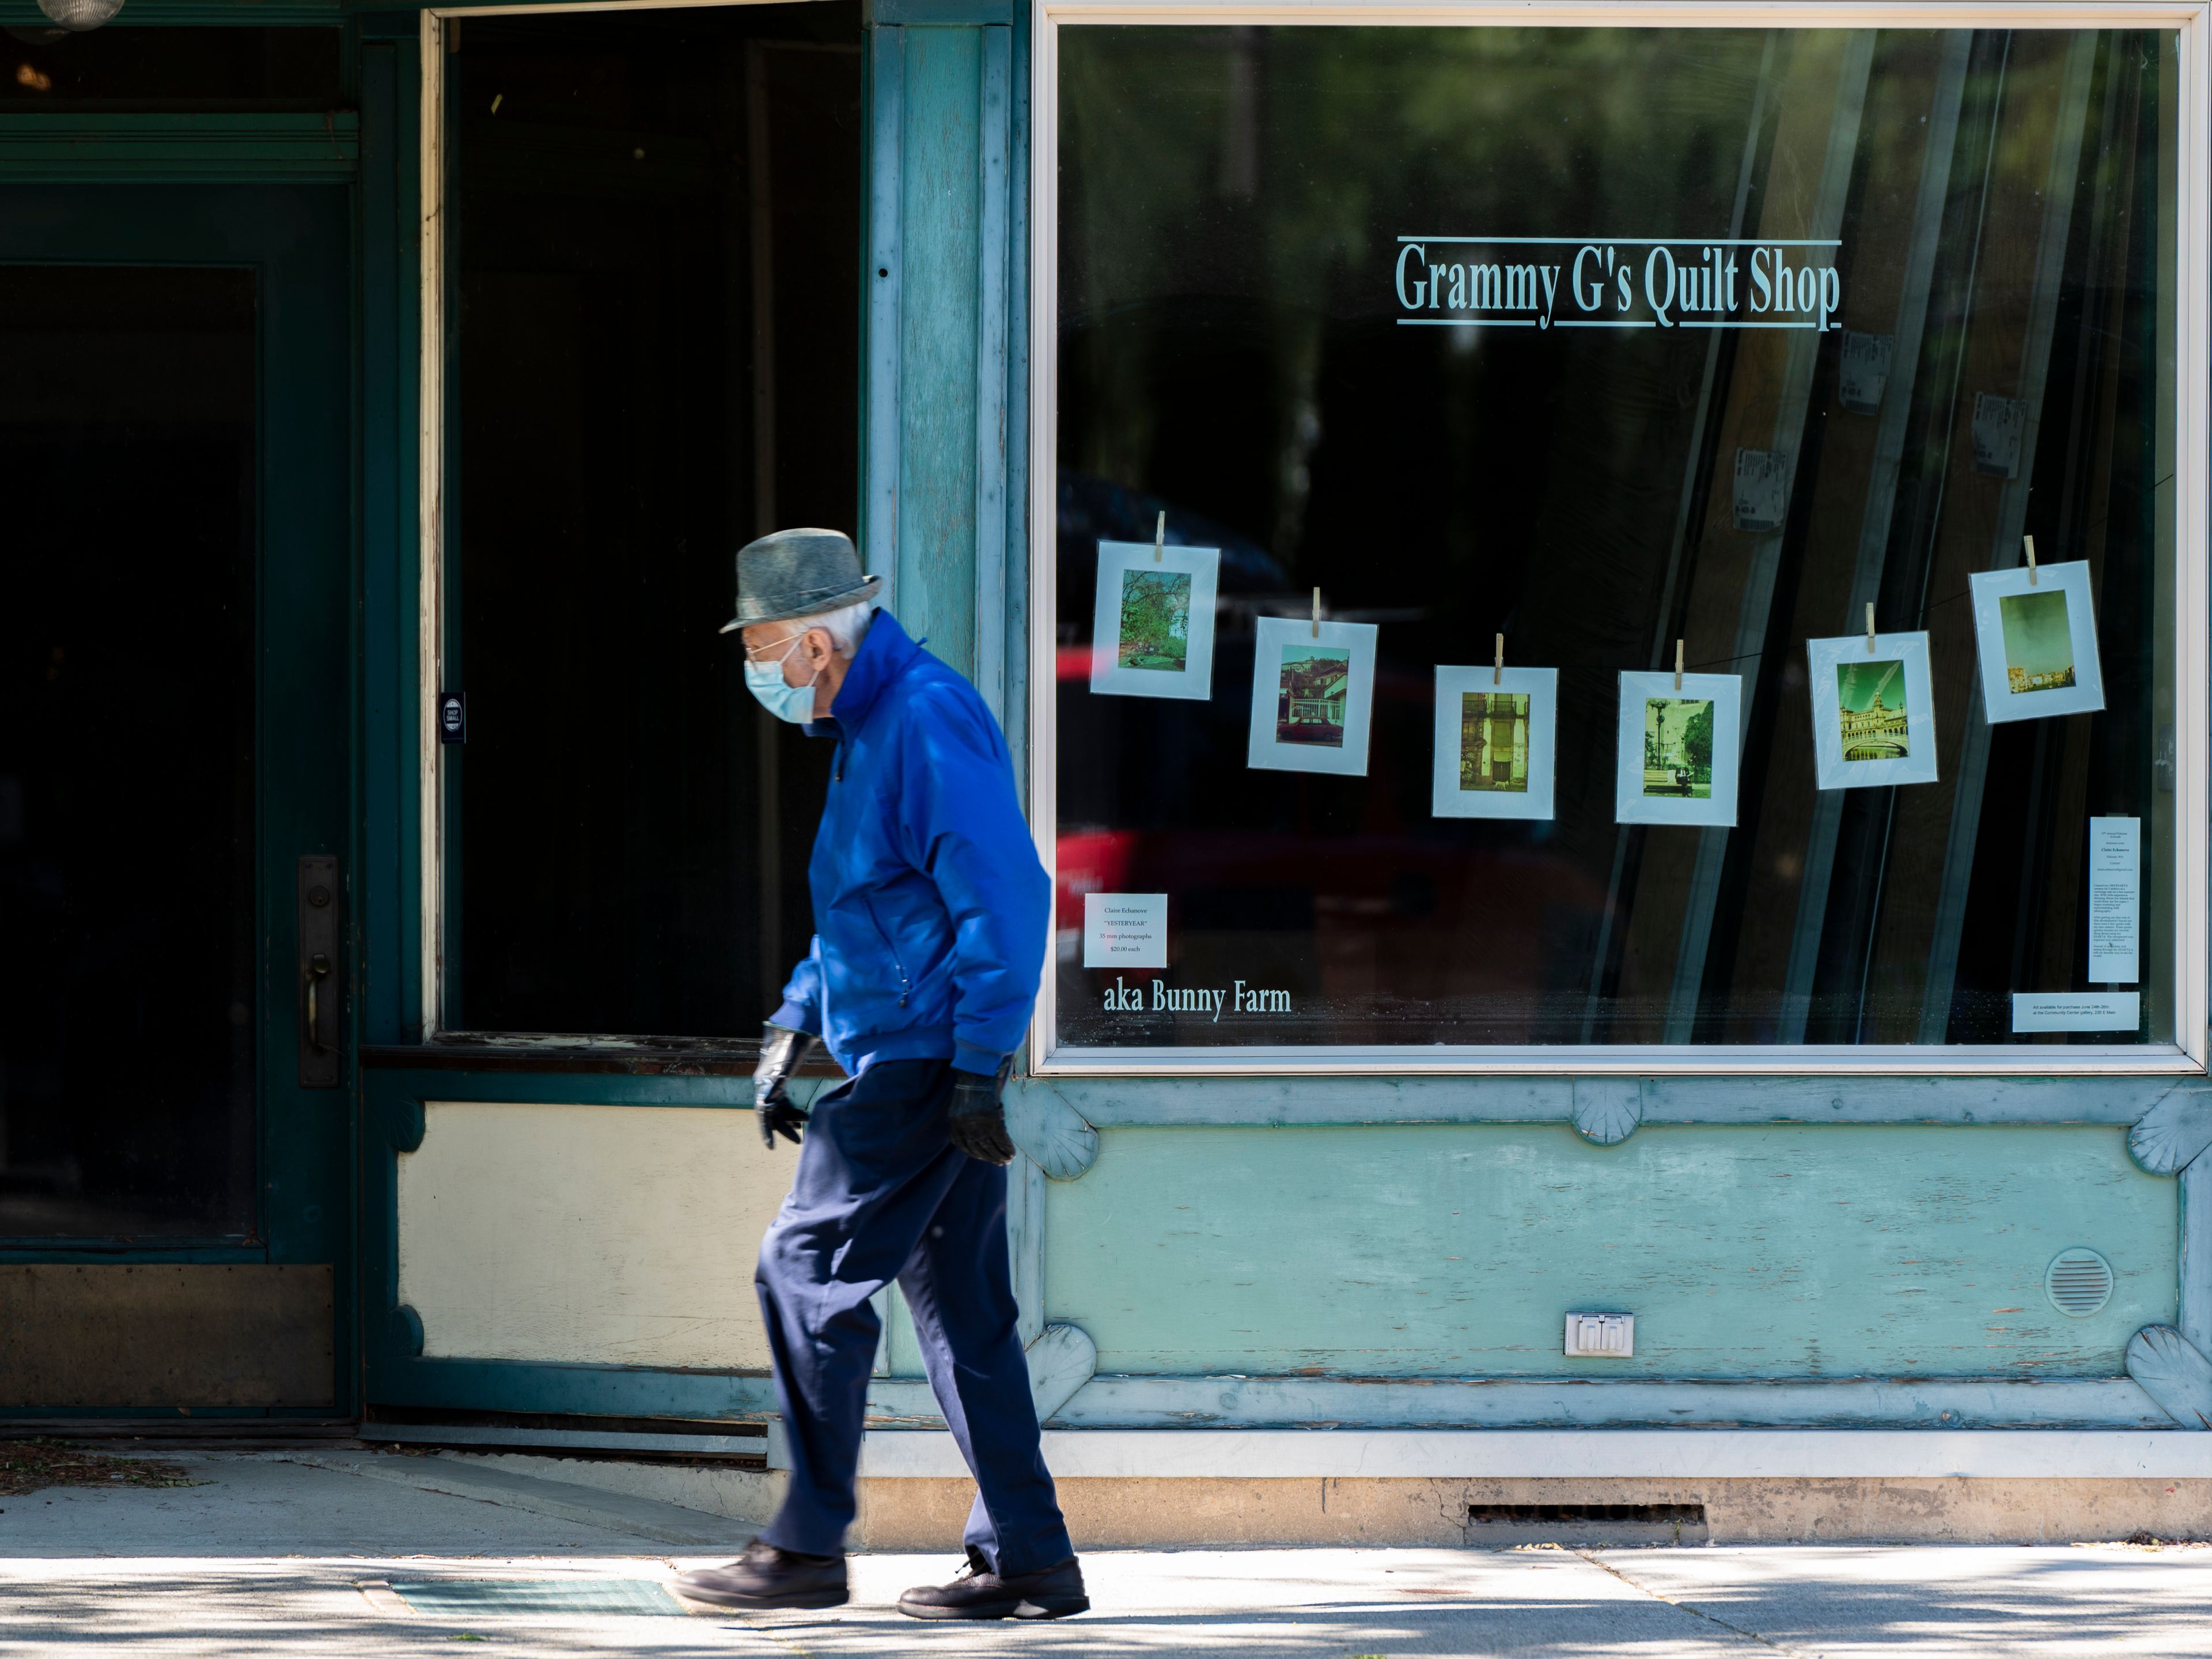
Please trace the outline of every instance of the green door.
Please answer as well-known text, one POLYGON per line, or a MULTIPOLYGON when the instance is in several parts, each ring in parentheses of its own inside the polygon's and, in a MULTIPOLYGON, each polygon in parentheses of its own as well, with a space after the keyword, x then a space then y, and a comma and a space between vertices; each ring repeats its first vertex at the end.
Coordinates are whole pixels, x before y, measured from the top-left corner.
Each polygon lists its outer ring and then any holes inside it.
POLYGON ((349 191, 343 185, 0 185, 0 1406, 23 1416, 351 1414, 349 933, 347 915, 352 507, 349 191))

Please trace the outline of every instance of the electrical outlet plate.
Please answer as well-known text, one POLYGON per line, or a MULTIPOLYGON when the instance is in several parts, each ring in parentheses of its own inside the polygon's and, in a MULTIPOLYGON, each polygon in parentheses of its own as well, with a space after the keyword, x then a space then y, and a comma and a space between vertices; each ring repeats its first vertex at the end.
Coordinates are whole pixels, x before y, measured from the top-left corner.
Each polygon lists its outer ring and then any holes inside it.
POLYGON ((1625 1313, 1569 1313, 1565 1319, 1565 1354, 1569 1357, 1623 1358, 1634 1356, 1634 1315, 1625 1313))

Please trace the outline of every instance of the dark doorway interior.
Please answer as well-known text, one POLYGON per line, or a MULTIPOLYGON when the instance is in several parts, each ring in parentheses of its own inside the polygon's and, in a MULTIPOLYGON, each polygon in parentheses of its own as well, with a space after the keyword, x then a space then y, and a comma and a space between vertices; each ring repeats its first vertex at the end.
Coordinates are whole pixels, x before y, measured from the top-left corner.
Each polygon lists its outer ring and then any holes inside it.
POLYGON ((0 273, 0 1237, 234 1238, 254 1231, 254 665, 256 283, 250 270, 4 264, 0 273))
POLYGON ((862 140, 859 9, 842 3, 461 20, 448 65, 449 239, 455 274, 452 475, 458 580, 448 591, 448 677, 468 694, 468 743, 447 751, 448 1028, 718 1037, 753 1036, 809 933, 804 867, 829 757, 796 731, 775 726, 744 690, 737 641, 715 632, 732 610, 735 547, 780 525, 856 529, 862 140))

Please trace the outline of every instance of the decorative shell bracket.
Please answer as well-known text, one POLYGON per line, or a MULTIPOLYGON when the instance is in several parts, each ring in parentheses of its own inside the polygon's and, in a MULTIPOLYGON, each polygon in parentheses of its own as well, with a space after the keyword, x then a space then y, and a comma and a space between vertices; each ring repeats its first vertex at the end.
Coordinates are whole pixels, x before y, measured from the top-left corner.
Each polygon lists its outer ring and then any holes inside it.
POLYGON ((1056 1090, 1042 1081, 1030 1080, 1009 1085, 1006 1097, 1007 1130, 1017 1146, 1053 1180, 1066 1182, 1077 1181, 1090 1170, 1098 1156, 1098 1132, 1073 1109, 1056 1090))
POLYGON ((2212 1429, 2212 1364, 2174 1328, 2154 1324, 2140 1330, 2129 1344, 2124 1358, 2128 1374, 2180 1428, 2196 1431, 2212 1429))
POLYGON ((2178 1085, 2165 1094, 2135 1123, 2128 1136, 2129 1152, 2139 1166, 2154 1176, 2178 1175, 2212 1146, 2212 1090, 2178 1085))
POLYGON ((1574 1127, 1583 1138, 1598 1146, 1613 1146, 1626 1140, 1639 1126, 1642 1115, 1642 1085, 1634 1079, 1577 1079, 1573 1082, 1572 1105, 1574 1127))

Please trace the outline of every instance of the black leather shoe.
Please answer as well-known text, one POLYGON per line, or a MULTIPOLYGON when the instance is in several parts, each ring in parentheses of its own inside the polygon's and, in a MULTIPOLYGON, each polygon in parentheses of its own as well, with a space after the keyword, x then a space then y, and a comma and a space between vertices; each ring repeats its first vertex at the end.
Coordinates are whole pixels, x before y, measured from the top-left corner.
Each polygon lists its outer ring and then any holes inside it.
POLYGON ((850 1599, 844 1558, 805 1555, 782 1550, 756 1538, 738 1559, 720 1568, 695 1570, 678 1575, 673 1583, 678 1594, 687 1599, 726 1607, 757 1610, 826 1608, 845 1604, 850 1599))
POLYGON ((990 1571, 978 1552, 968 1551, 968 1570, 946 1585, 917 1587, 903 1593, 896 1604, 899 1611, 911 1617, 936 1620, 1058 1619, 1086 1611, 1090 1606, 1078 1560, 1073 1557, 1051 1567, 1024 1575, 1002 1577, 990 1571))

